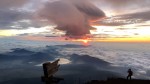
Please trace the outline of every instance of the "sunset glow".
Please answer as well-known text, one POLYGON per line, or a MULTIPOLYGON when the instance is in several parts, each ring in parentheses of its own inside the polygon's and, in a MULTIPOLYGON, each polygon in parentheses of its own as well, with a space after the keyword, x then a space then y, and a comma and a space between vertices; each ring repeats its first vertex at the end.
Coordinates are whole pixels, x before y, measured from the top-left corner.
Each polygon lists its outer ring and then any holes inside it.
POLYGON ((84 44, 88 43, 88 40, 83 40, 85 39, 81 40, 84 42, 82 43, 86 43, 84 44))
MULTIPOLYGON (((92 11, 91 13, 92 15, 88 18, 82 17, 83 16, 87 13, 85 8, 85 10, 84 11, 78 10, 73 10, 77 8, 71 3, 73 6, 72 6, 66 10, 68 12, 62 13, 65 15, 59 14, 55 14, 55 12, 62 12, 64 6, 68 6, 69 7, 71 5, 68 5, 70 2, 66 3, 62 8, 61 6, 54 7, 58 4, 55 5, 51 4, 49 5, 55 6, 53 7, 57 9, 49 9, 46 4, 45 9, 40 10, 36 7, 42 4, 41 7, 43 7, 45 2, 47 3, 47 0, 46 1, 42 1, 37 4, 36 5, 34 1, 29 2, 29 4, 24 4, 23 6, 17 8, 21 8, 14 11, 13 7, 12 10, 2 11, 2 16, 7 16, 3 18, 1 18, 0 37, 23 36, 27 38, 32 38, 30 37, 34 38, 29 40, 37 40, 46 39, 51 40, 49 39, 55 40, 62 41, 63 37, 60 36, 68 35, 66 33, 70 34, 71 36, 70 32, 74 34, 73 36, 82 33, 84 33, 81 35, 86 35, 85 31, 89 32, 90 31, 91 35, 90 39, 91 41, 118 42, 150 42, 150 32, 149 34, 150 29, 149 6, 148 2, 143 1, 135 2, 139 5, 135 5, 133 2, 135 1, 128 1, 124 4, 124 1, 120 1, 116 3, 116 1, 108 0, 108 2, 104 0, 105 1, 93 1, 93 2, 95 6, 91 6, 94 8, 96 7, 102 10, 101 11, 96 9, 95 10, 97 11, 92 11), (26 19, 25 18, 21 18, 17 15, 20 15, 25 12, 30 13, 21 17, 35 17, 26 19), (92 26, 92 27, 96 28, 96 30, 89 30, 88 26, 92 26), (91 16, 97 14, 100 13, 99 15, 103 15, 98 17, 91 16), (90 23, 84 22, 83 20, 88 20, 89 22, 90 23), (46 18, 39 17, 42 14, 46 18), (46 38, 46 36, 53 37, 53 38, 46 38), (32 3, 33 7, 28 5, 32 3), (51 10, 54 12, 49 12, 47 11, 51 10), (13 19, 12 17, 15 16, 17 17, 13 19), (127 5, 123 8, 121 7, 125 5, 127 5), (73 24, 77 27, 74 28, 73 24), (92 18, 95 20, 88 19, 92 18), (68 25, 72 25, 73 26, 66 26, 68 25), (27 16, 29 15, 34 15, 32 16, 27 16), (57 17, 51 18, 53 16, 57 17), (2 23, 7 23, 9 24, 4 24, 2 23), (59 37, 54 37, 52 36, 57 36, 59 37), (71 7, 75 7, 76 8, 71 8, 71 7), (94 18, 98 18, 99 19, 94 19, 94 18), (143 4, 145 4, 144 8, 143 4), (85 14, 81 13, 85 12, 85 14), (39 11, 44 10, 41 12, 39 11), (73 29, 75 29, 75 32, 74 31, 73 29), (21 10, 23 11, 18 11, 21 10), (63 25, 65 26, 60 26, 63 25), (86 27, 81 27, 84 26, 86 27)), ((78 38, 74 41, 80 41, 86 44, 90 41, 84 40, 80 38, 78 38)), ((87 8, 90 4, 86 4, 87 8)), ((73 41, 75 40, 69 39, 69 41, 73 41)), ((82 3, 77 3, 81 4, 82 7, 82 3)), ((50 2, 51 3, 54 1, 50 2)))
POLYGON ((89 45, 89 41, 86 39, 82 39, 81 41, 84 46, 88 46, 89 45))
POLYGON ((20 34, 38 34, 44 32, 49 31, 47 28, 49 27, 43 27, 41 28, 35 28, 21 29, 23 30, 19 29, 21 30, 15 29, 1 30, 0 31, 0 36, 16 36, 20 34))

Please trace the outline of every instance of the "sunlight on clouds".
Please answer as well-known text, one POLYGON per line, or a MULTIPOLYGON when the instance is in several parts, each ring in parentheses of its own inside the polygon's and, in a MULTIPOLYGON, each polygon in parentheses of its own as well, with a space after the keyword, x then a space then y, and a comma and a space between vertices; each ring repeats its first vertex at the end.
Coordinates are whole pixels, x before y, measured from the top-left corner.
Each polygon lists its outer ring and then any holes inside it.
POLYGON ((94 31, 91 31, 92 34, 101 34, 103 35, 104 33, 104 37, 101 38, 101 37, 94 39, 94 41, 98 41, 111 42, 150 42, 150 36, 149 29, 150 31, 149 27, 135 27, 135 24, 131 24, 133 25, 126 25, 124 29, 125 30, 115 30, 119 27, 117 26, 112 27, 108 26, 93 26, 98 29, 94 31))
POLYGON ((108 33, 104 31, 110 31, 110 32, 114 30, 112 27, 106 26, 92 26, 97 29, 93 31, 94 30, 89 31, 92 33, 90 34, 95 34, 108 33))
POLYGON ((0 36, 13 36, 17 34, 17 31, 15 30, 0 30, 0 36))
MULTIPOLYGON (((138 34, 137 37, 142 37, 140 38, 144 37, 142 38, 149 37, 150 37, 150 32, 149 34, 150 28, 149 24, 150 22, 148 20, 147 22, 136 24, 126 25, 124 26, 131 29, 135 28, 137 29, 132 30, 128 30, 126 31, 130 32, 134 34, 137 33, 138 34)), ((132 37, 133 37, 133 36, 132 35, 132 37)))
POLYGON ((141 38, 142 36, 146 37, 150 37, 150 28, 148 27, 144 27, 146 28, 140 28, 135 31, 140 34, 141 38))
POLYGON ((143 38, 143 37, 129 38, 125 37, 127 38, 117 38, 113 37, 115 38, 94 38, 93 41, 102 42, 140 42, 149 43, 150 42, 150 38, 148 37, 143 38))
POLYGON ((105 11, 105 13, 107 17, 111 17, 118 14, 114 13, 116 12, 105 11))
POLYGON ((126 30, 115 30, 119 27, 115 26, 114 27, 108 26, 93 26, 98 29, 95 31, 91 31, 92 34, 107 34, 112 36, 116 35, 115 36, 119 37, 123 35, 131 35, 133 34, 126 30))
POLYGON ((4 30, 0 30, 0 36, 15 36, 19 34, 37 34, 43 32, 50 32, 49 28, 48 30, 49 27, 35 28, 31 28, 33 27, 27 29, 21 30, 16 29, 4 30))
POLYGON ((63 58, 58 58, 60 59, 59 64, 67 64, 71 63, 71 61, 67 59, 63 58))
POLYGON ((134 24, 130 25, 126 25, 125 27, 121 27, 125 29, 123 30, 117 30, 115 29, 119 27, 115 26, 113 27, 107 26, 93 26, 98 29, 94 31, 91 31, 92 34, 107 34, 120 36, 125 35, 127 35, 131 37, 144 37, 142 36, 146 37, 144 36, 149 37, 150 37, 150 35, 149 30, 150 30, 149 26, 145 27, 135 27, 135 25, 134 24), (136 36, 135 35, 135 34, 140 34, 136 36))

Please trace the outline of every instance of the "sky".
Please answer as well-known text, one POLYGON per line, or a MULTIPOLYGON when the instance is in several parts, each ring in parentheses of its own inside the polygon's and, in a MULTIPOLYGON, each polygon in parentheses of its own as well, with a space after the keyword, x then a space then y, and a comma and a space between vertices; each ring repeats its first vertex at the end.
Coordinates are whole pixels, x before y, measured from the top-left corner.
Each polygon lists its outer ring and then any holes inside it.
MULTIPOLYGON (((12 36, 24 38, 26 39, 37 38, 42 40, 45 36, 49 36, 52 37, 66 35, 70 36, 71 35, 76 36, 89 34, 92 35, 92 40, 95 41, 109 41, 114 42, 112 41, 127 42, 150 42, 150 32, 149 34, 150 26, 150 1, 148 0, 88 0, 38 0, 40 1, 34 0, 0 0, 0 36, 1 38, 12 37, 12 36)), ((57 40, 59 40, 58 37, 57 40)))

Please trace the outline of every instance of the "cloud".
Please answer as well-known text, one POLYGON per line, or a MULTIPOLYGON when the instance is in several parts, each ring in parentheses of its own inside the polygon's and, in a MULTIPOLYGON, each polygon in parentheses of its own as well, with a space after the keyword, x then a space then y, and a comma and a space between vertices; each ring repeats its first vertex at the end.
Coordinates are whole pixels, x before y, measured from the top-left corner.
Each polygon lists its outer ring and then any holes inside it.
POLYGON ((6 8, 7 9, 8 8, 19 7, 27 3, 29 0, 0 0, 0 9, 2 9, 6 8))
POLYGON ((139 12, 128 14, 123 15, 121 16, 125 19, 136 19, 134 20, 139 19, 140 19, 144 21, 150 20, 150 14, 149 16, 150 11, 141 11, 143 12, 139 12))
POLYGON ((94 25, 115 26, 119 26, 137 23, 140 23, 146 21, 149 21, 149 15, 150 1, 148 0, 97 0, 51 0, 47 0, 48 2, 44 3, 46 0, 37 2, 36 0, 1 0, 0 3, 0 29, 25 29, 31 27, 40 28, 38 27, 43 27, 49 25, 54 25, 54 23, 58 26, 54 28, 67 32, 66 33, 66 35, 83 35, 91 33, 88 31, 91 29, 95 29, 90 25, 94 25), (115 13, 114 14, 113 18, 117 18, 119 19, 115 19, 111 22, 107 22, 108 20, 112 20, 112 18, 107 18, 103 20, 101 18, 105 17, 105 13, 107 15, 111 14, 115 13), (38 15, 38 22, 36 16, 36 15, 38 15), (140 18, 140 22, 139 21, 136 20, 140 18), (122 20, 119 23, 118 20, 122 20), (47 19, 48 21, 44 20, 47 19), (100 21, 97 20, 101 19, 100 20, 100 21))
POLYGON ((34 27, 38 28, 44 25, 35 22, 33 18, 34 17, 33 12, 29 11, 32 7, 33 5, 34 7, 33 1, 35 0, 0 0, 0 29, 24 29, 30 27, 34 27), (31 4, 31 8, 30 6, 31 4))
MULTIPOLYGON (((144 1, 138 0, 99 0, 99 1, 103 1, 107 2, 107 3, 112 5, 113 6, 118 7, 122 6, 123 7, 124 6, 131 5, 135 4, 136 5, 142 4, 141 5, 145 4, 145 5, 150 3, 150 1, 148 0, 142 0, 144 1)), ((98 0, 97 0, 97 1, 98 1, 98 0)))
POLYGON ((32 2, 33 0, 29 1, 31 0, 1 0, 0 3, 0 29, 6 29, 4 30, 11 29, 26 29, 30 27, 33 27, 38 28, 46 25, 48 24, 44 24, 47 22, 39 21, 35 21, 33 12, 28 11, 30 7, 28 7, 28 4, 33 4, 33 2, 32 2))
POLYGON ((48 25, 49 24, 47 24, 42 21, 38 21, 34 20, 33 16, 34 17, 32 14, 34 14, 26 11, 11 10, 9 8, 8 10, 2 9, 0 11, 0 22, 1 26, 0 24, 0 29, 6 29, 4 30, 9 29, 26 29, 31 27, 38 28, 43 27, 44 25, 44 27, 48 25))
POLYGON ((65 44, 67 45, 55 45, 63 48, 85 48, 85 46, 83 45, 69 44, 65 44))
MULTIPOLYGON (((69 84, 75 81, 74 80, 74 79, 78 79, 79 75, 82 79, 83 77, 83 81, 88 81, 90 76, 91 77, 94 79, 105 79, 109 76, 117 76, 111 71, 106 71, 105 72, 104 67, 108 66, 109 68, 109 63, 106 62, 100 59, 95 58, 88 55, 77 55, 79 54, 68 55, 67 57, 61 54, 60 53, 59 49, 61 48, 62 49, 67 47, 60 46, 60 48, 57 44, 57 46, 46 46, 45 49, 41 50, 42 51, 37 52, 22 48, 16 48, 11 50, 13 51, 0 54, 0 60, 1 62, 0 67, 2 74, 0 74, 0 83, 19 83, 15 80, 19 79, 25 79, 23 80, 20 81, 25 81, 26 79, 23 78, 29 78, 31 79, 35 77, 39 77, 42 75, 43 75, 42 67, 38 67, 34 65, 48 61, 53 61, 57 58, 59 57, 70 60, 72 63, 61 65, 59 70, 56 75, 57 75, 60 77, 66 78, 65 79, 66 81, 64 82, 70 82, 69 84), (98 66, 92 66, 94 65, 101 65, 101 69, 102 69, 103 66, 103 70, 101 70, 96 67, 98 66), (79 61, 83 63, 82 64, 78 64, 77 62, 79 61), (20 73, 19 75, 15 73, 20 73), (2 78, 5 77, 6 77, 6 79, 2 78), (87 67, 88 68, 90 69, 87 70, 87 67), (85 71, 86 70, 86 72, 82 72, 85 71), (21 77, 20 75, 21 73, 21 77), (9 75, 11 76, 8 76, 9 75)), ((26 81, 26 83, 31 83, 29 82, 35 83, 35 81, 26 81)), ((40 80, 39 78, 38 80, 40 80)))
POLYGON ((150 1, 148 0, 141 0, 143 1, 139 0, 94 0, 95 4, 96 4, 100 7, 103 7, 101 8, 106 10, 104 11, 108 13, 117 14, 118 15, 119 14, 123 14, 137 12, 145 10, 149 10, 150 6, 150 1))
POLYGON ((40 17, 44 18, 55 23, 57 25, 56 29, 66 31, 66 35, 70 35, 79 36, 91 33, 88 31, 92 28, 89 23, 92 21, 94 21, 101 18, 105 17, 105 15, 103 11, 99 9, 91 3, 87 1, 85 2, 86 1, 74 0, 61 0, 59 1, 51 2, 47 2, 44 7, 45 8, 43 8, 39 11, 38 12, 40 17))
POLYGON ((120 74, 116 74, 115 72, 111 71, 111 69, 113 69, 113 67, 111 67, 109 63, 100 59, 93 57, 92 57, 88 55, 84 55, 72 54, 73 55, 69 55, 69 56, 71 63, 66 65, 62 65, 60 68, 60 70, 57 74, 59 75, 60 73, 60 77, 64 77, 66 81, 64 81, 68 83, 66 84, 70 84, 74 81, 79 78, 81 78, 81 82, 83 83, 85 81, 89 81, 89 77, 95 80, 97 79, 97 80, 101 79, 101 80, 105 79, 104 80, 108 78, 106 77, 112 77, 110 76, 116 77, 120 77, 120 74), (110 69, 109 71, 108 68, 110 69))
MULTIPOLYGON (((54 61, 55 59, 62 58, 69 60, 70 62, 69 64, 65 64, 61 65, 59 70, 56 75, 56 76, 65 78, 65 80, 70 80, 68 84, 73 84, 71 83, 80 77, 83 80, 89 80, 90 76, 93 79, 104 79, 108 77, 116 76, 116 75, 120 77, 120 73, 126 76, 126 71, 129 67, 133 68, 134 74, 135 77, 140 78, 147 78, 149 73, 149 69, 148 64, 149 66, 149 60, 146 58, 149 58, 149 48, 147 45, 131 44, 124 44, 113 43, 113 45, 108 43, 101 43, 100 47, 98 47, 99 43, 95 45, 87 47, 85 47, 78 45, 75 47, 77 45, 73 45, 69 44, 64 46, 58 45, 52 45, 50 42, 49 46, 43 47, 42 49, 36 48, 31 49, 30 45, 30 49, 18 48, 13 49, 11 50, 13 51, 0 54, 0 62, 1 60, 0 66, 1 72, 3 72, 0 76, 0 83, 2 83, 7 80, 7 83, 11 83, 13 80, 25 78, 29 78, 39 77, 43 74, 42 67, 35 66, 35 65, 40 64, 46 61, 54 61), (13 75, 17 73, 21 73, 18 75, 13 75), (147 72, 145 73, 143 75, 143 72, 147 72), (6 77, 8 79, 3 79, 6 77), (65 52, 63 53, 60 52, 65 52)), ((39 45, 41 43, 37 42, 39 43, 35 45, 39 45)))
POLYGON ((10 28, 11 25, 18 20, 23 19, 24 18, 24 14, 23 13, 11 10, 0 10, 0 25, 1 23, 0 27, 1 29, 4 28, 2 29, 10 28))
POLYGON ((114 16, 106 18, 101 21, 94 22, 93 25, 97 25, 112 26, 119 26, 131 24, 135 24, 144 23, 146 21, 150 21, 150 14, 149 16, 150 11, 141 11, 143 12, 139 11, 141 12, 131 13, 119 15, 114 16))

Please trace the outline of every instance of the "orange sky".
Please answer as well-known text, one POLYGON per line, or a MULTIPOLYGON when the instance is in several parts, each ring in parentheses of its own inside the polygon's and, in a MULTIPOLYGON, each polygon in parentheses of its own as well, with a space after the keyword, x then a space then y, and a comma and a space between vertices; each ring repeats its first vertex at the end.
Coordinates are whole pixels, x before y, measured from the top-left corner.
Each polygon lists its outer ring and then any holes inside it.
MULTIPOLYGON (((99 26, 93 26, 97 28, 97 30, 93 31, 90 32, 94 35, 96 34, 96 36, 92 38, 90 38, 91 41, 106 42, 150 42, 150 38, 149 29, 147 28, 137 28, 137 29, 133 31, 129 30, 123 30, 125 31, 120 30, 116 30, 116 28, 115 27, 99 26), (135 35, 134 33, 138 33, 140 35, 135 35)), ((43 35, 44 36, 37 35, 44 32, 52 32, 46 28, 40 28, 38 29, 34 28, 30 28, 32 29, 20 30, 21 31, 17 30, 0 30, 0 35, 1 37, 8 36, 17 36, 18 34, 22 34, 26 33, 30 34, 22 37, 23 38, 24 38, 28 40, 37 40, 41 41, 39 40, 48 41, 53 41, 55 40, 62 41, 64 40, 65 42, 65 37, 51 37, 53 38, 46 37, 43 35)), ((81 41, 79 40, 73 40, 76 41, 81 41)), ((71 38, 70 41, 72 40, 71 38)))

